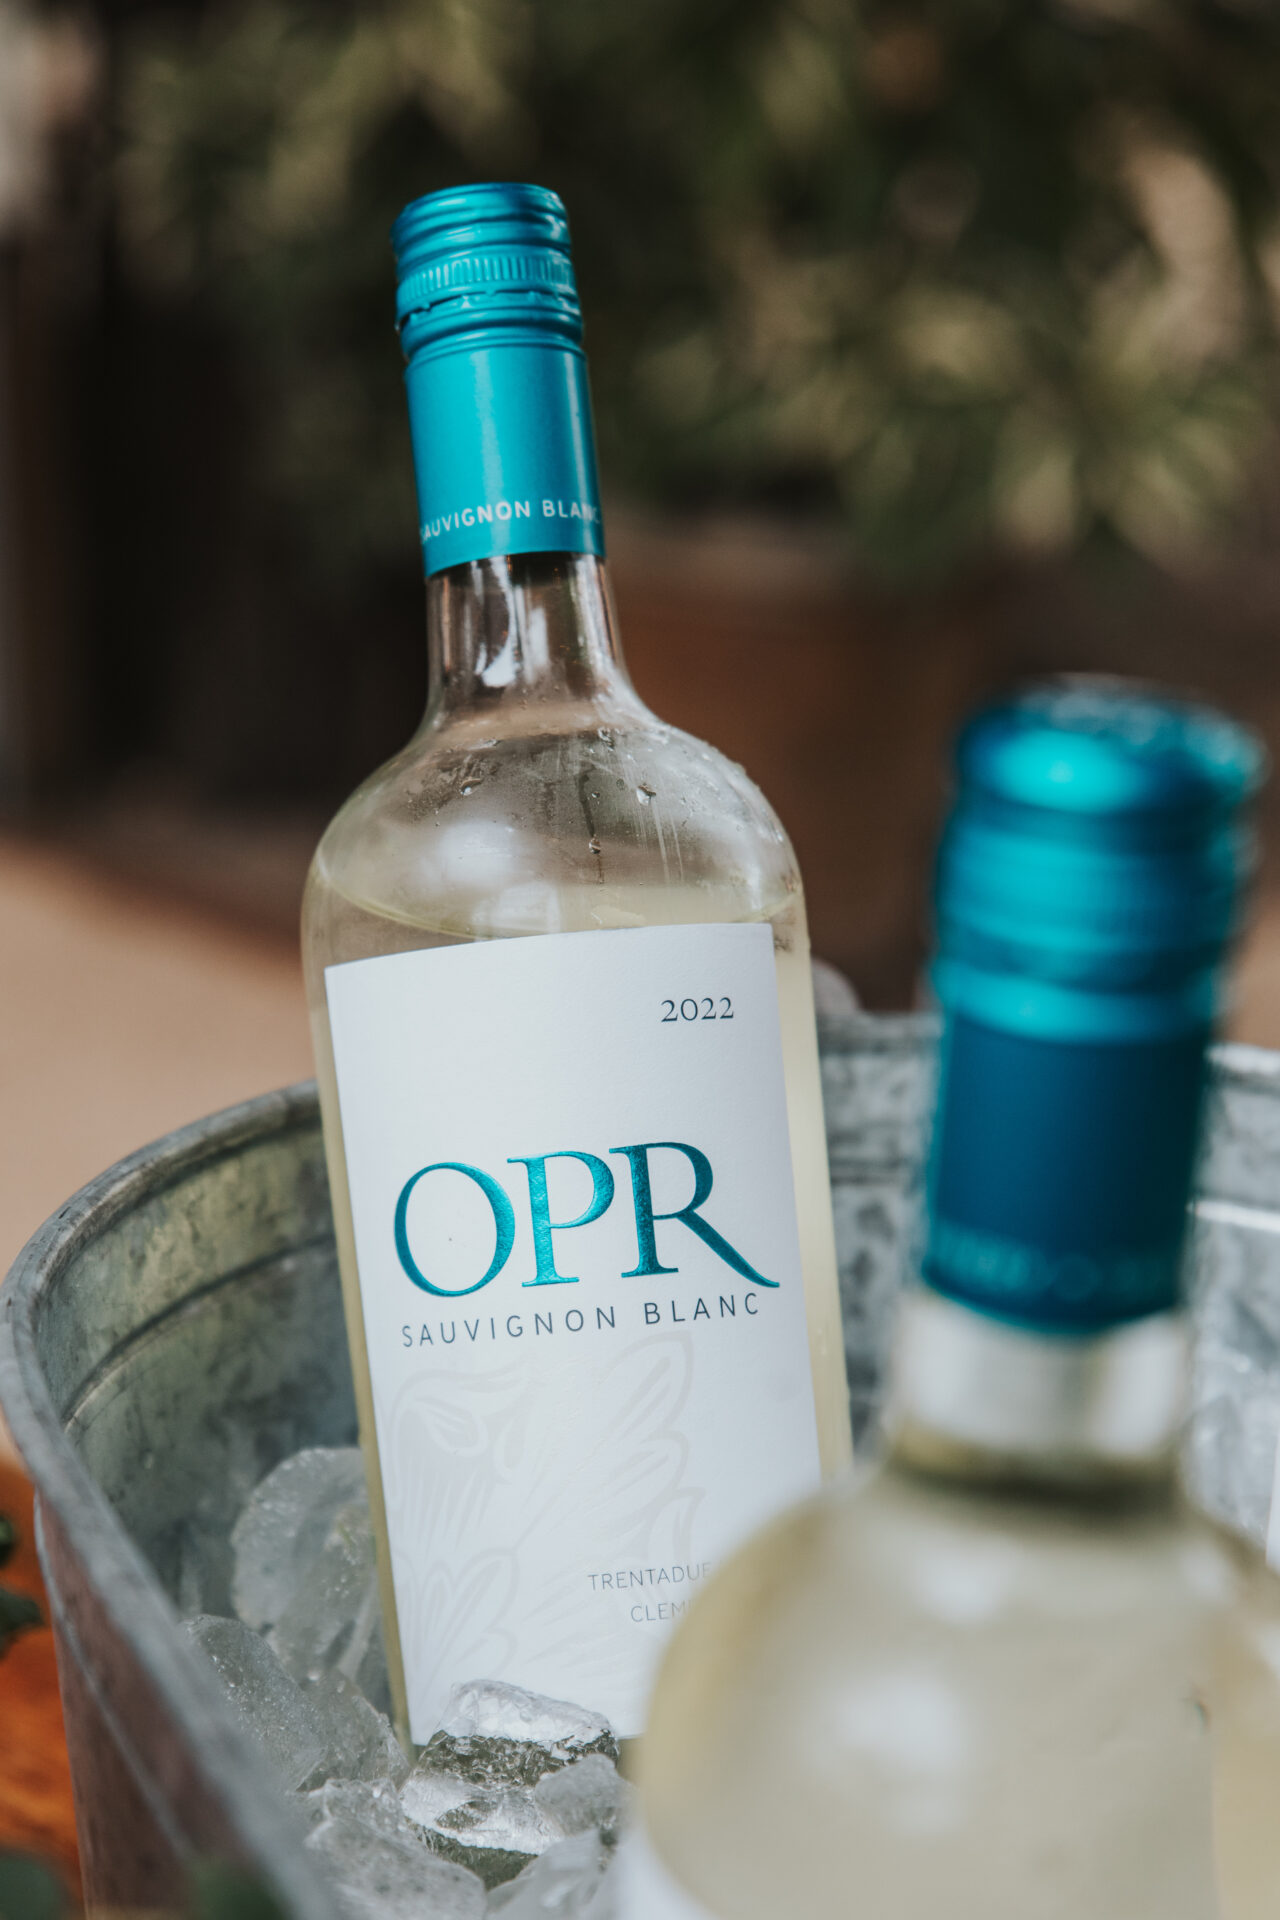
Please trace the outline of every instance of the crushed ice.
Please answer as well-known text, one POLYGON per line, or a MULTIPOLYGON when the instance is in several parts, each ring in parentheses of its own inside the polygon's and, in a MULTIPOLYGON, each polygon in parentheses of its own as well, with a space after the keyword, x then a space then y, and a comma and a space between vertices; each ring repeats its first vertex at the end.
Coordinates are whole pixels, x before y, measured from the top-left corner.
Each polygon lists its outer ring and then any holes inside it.
POLYGON ((437 1729, 411 1767, 391 1728, 370 1519, 359 1450, 310 1448, 283 1461, 256 1487, 233 1527, 231 1595, 237 1619, 197 1612, 184 1627, 206 1656, 241 1726, 258 1745, 283 1785, 299 1797, 309 1831, 306 1845, 321 1856, 350 1920, 538 1920, 614 1920, 614 1851, 626 1819, 628 1789, 617 1771, 618 1743, 606 1719, 584 1707, 539 1696, 505 1683, 479 1679, 453 1689, 437 1729))

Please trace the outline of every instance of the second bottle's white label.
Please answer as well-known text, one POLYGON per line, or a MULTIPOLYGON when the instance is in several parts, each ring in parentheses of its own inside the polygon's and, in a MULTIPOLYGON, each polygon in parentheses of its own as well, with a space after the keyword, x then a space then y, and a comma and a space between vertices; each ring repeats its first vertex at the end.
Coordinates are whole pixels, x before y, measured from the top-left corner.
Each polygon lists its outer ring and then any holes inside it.
POLYGON ((425 1742, 454 1683, 497 1678, 604 1710, 624 1738, 639 1733, 654 1663, 666 1637, 717 1562, 763 1520, 819 1483, 818 1448, 788 1131, 772 931, 766 925, 710 924, 498 940, 409 952, 329 967, 326 982, 412 1738, 425 1742))

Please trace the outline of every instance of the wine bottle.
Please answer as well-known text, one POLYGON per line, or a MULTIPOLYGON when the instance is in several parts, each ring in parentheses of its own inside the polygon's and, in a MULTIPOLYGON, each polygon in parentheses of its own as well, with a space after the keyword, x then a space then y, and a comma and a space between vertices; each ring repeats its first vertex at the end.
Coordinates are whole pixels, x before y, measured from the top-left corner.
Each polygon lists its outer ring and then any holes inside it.
POLYGON ((850 1458, 850 1432, 803 895, 792 849, 774 814, 738 766, 650 714, 627 679, 607 579, 578 302, 562 203, 541 187, 494 184, 430 194, 397 220, 398 298, 427 587, 429 705, 419 730, 337 813, 315 855, 304 904, 305 964, 357 1403, 375 1516, 394 1709, 403 1736, 422 1744, 454 1683, 496 1678, 602 1709, 625 1738, 639 1734, 655 1653, 717 1561, 761 1522, 850 1458))
POLYGON ((897 1329, 888 1461, 863 1482, 832 1488, 771 1525, 710 1583, 668 1649, 641 1762, 646 1836, 634 1859, 634 1920, 810 1920, 863 1912, 880 1920, 1245 1920, 1276 1911, 1280 1875, 1273 1816, 1246 1816, 1280 1791, 1277 1581, 1249 1549, 1215 1533, 1181 1504, 1171 1476, 1185 1370, 1179 1271, 1209 1034, 1251 844, 1238 809, 1261 770, 1253 740, 1212 714, 1106 686, 1069 684, 1034 691, 977 720, 959 747, 957 799, 939 858, 935 987, 944 1015, 939 1088, 925 1186, 925 1221, 897 1329))

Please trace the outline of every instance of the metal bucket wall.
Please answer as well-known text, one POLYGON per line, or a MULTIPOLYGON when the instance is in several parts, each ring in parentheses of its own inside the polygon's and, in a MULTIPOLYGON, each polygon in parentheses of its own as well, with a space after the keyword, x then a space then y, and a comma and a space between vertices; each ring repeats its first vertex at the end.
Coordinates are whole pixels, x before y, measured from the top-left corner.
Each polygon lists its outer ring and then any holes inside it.
MULTIPOLYGON (((292 1920, 338 1920, 331 1897, 300 1845, 301 1829, 176 1624, 182 1610, 228 1611, 225 1534, 248 1489, 280 1458, 306 1444, 350 1444, 355 1427, 315 1096, 303 1087, 254 1101, 170 1136, 101 1176, 50 1220, 21 1255, 0 1298, 0 1396, 38 1489, 42 1551, 57 1640, 88 1897, 92 1905, 176 1908, 192 1861, 216 1856, 255 1871, 292 1920)), ((873 1421, 899 1270, 908 1188, 918 1163, 932 1070, 933 1029, 929 1020, 853 1018, 828 1025, 823 1036, 823 1071, 853 1412, 860 1433, 873 1421)), ((1274 1452, 1280 1410, 1280 1057, 1231 1048, 1218 1058, 1204 1186, 1219 1214, 1197 1238, 1197 1290, 1223 1325, 1239 1312, 1262 1376, 1276 1380, 1276 1403, 1259 1396, 1250 1441, 1274 1452)), ((1256 1515, 1234 1508, 1228 1516, 1258 1532, 1256 1515)))
POLYGON ((193 1562, 225 1533, 247 1488, 281 1456, 305 1444, 349 1444, 355 1430, 315 1095, 305 1088, 257 1100, 177 1133, 119 1164, 72 1199, 31 1241, 6 1284, 0 1350, 0 1394, 37 1489, 40 1546, 57 1648, 87 1900, 93 1906, 178 1909, 191 1863, 212 1856, 254 1871, 290 1916, 338 1920, 329 1892, 300 1846, 301 1831, 175 1622, 193 1562))

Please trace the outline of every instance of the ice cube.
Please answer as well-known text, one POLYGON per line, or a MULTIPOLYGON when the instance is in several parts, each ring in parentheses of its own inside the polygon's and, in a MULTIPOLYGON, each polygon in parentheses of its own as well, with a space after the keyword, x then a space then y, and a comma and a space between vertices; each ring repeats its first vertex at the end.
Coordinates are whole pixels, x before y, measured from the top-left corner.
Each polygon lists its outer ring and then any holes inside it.
POLYGON ((406 1821, 394 1786, 387 1781, 361 1782, 331 1778, 322 1785, 302 1794, 299 1802, 308 1826, 313 1829, 327 1819, 342 1816, 373 1826, 380 1832, 421 1844, 419 1837, 406 1821))
POLYGON ((380 1683, 385 1687, 385 1657, 382 1650, 378 1589, 374 1557, 374 1540, 367 1502, 360 1498, 336 1510, 318 1552, 312 1558, 304 1584, 284 1608, 267 1637, 270 1645, 291 1677, 302 1680, 333 1668, 345 1675, 381 1708, 380 1683))
POLYGON ((619 1746, 610 1724, 602 1715, 568 1702, 545 1697, 507 1683, 481 1680, 461 1684, 451 1692, 439 1725, 424 1749, 420 1765, 479 1784, 535 1786, 544 1775, 594 1752, 616 1762, 619 1746))
POLYGON ((308 1797, 307 1812, 313 1824, 306 1845, 326 1861, 344 1909, 353 1920, 483 1920, 486 1894, 479 1880, 465 1868, 431 1853, 400 1813, 389 1787, 333 1783, 308 1797))
POLYGON ((490 1892, 486 1915, 502 1914, 506 1920, 542 1920, 542 1916, 555 1916, 557 1920, 605 1920, 613 1909, 611 1886, 606 1883, 609 1856, 595 1832, 583 1832, 554 1846, 529 1864, 514 1880, 490 1892))
POLYGON ((533 1797, 542 1812, 567 1835, 579 1835, 589 1831, 600 1833, 610 1845, 614 1841, 628 1810, 628 1789, 612 1762, 600 1753, 592 1753, 542 1779, 533 1790, 533 1797))
POLYGON ((358 1782, 388 1781, 397 1787, 407 1774, 410 1767, 386 1716, 376 1710, 346 1675, 335 1671, 323 1673, 303 1687, 304 1696, 317 1710, 326 1740, 328 1769, 331 1777, 358 1782))
POLYGON ((200 1513, 190 1513, 177 1526, 171 1585, 174 1600, 185 1618, 199 1614, 226 1615, 233 1611, 230 1597, 232 1570, 232 1552, 225 1524, 211 1523, 200 1513))
POLYGON ((184 1630, 207 1657, 241 1726, 259 1746, 284 1786, 298 1790, 324 1778, 329 1747, 320 1711, 287 1674, 264 1640, 243 1622, 201 1614, 184 1623, 184 1630))
MULTIPOLYGON (((490 1887, 512 1878, 528 1861, 562 1839, 568 1830, 533 1794, 540 1781, 590 1756, 610 1767, 619 1750, 609 1722, 596 1712, 501 1682, 475 1680, 453 1689, 441 1721, 400 1792, 404 1809, 436 1850, 475 1869, 490 1887)), ((598 1776, 588 1776, 580 1790, 613 1805, 598 1776)), ((566 1809, 576 1798, 572 1789, 565 1796, 566 1809)))
POLYGON ((285 1459, 256 1486, 230 1534, 235 1560, 231 1597, 240 1619, 261 1630, 274 1624, 306 1586, 339 1510, 367 1498, 363 1465, 359 1449, 308 1448, 285 1459))
POLYGON ((844 973, 832 964, 819 958, 812 958, 811 971, 815 1014, 819 1022, 840 1019, 860 1011, 860 1003, 856 989, 844 973))
POLYGON ((564 1837, 562 1828, 539 1807, 528 1787, 509 1784, 478 1784, 425 1766, 423 1755, 401 1789, 402 1809, 437 1854, 471 1868, 490 1888, 515 1876, 531 1859, 564 1837))

